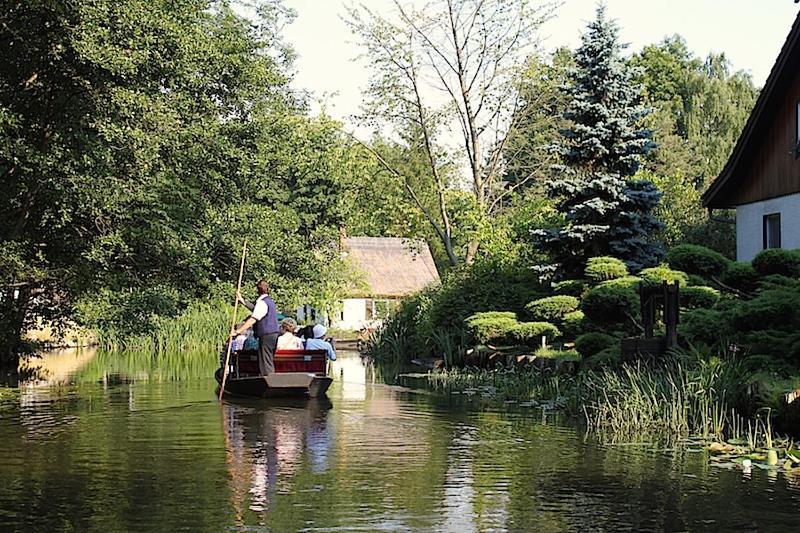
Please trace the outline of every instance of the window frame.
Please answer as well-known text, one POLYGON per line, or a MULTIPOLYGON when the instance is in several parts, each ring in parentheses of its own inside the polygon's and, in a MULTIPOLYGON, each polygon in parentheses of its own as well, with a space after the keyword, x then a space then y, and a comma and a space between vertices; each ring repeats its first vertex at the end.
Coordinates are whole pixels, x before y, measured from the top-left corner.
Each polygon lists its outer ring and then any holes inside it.
POLYGON ((782 238, 781 215, 780 211, 774 213, 764 214, 762 218, 762 250, 773 249, 780 249, 782 246, 782 238), (777 220, 777 246, 769 246, 769 222, 773 220, 777 220))

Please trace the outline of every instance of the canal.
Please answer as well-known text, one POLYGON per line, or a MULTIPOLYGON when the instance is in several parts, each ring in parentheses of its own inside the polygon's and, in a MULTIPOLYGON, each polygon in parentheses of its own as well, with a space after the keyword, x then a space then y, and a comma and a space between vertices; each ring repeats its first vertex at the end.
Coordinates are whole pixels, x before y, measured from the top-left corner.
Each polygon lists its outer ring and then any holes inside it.
POLYGON ((727 470, 711 467, 704 452, 692 453, 656 445, 601 444, 569 423, 535 409, 506 406, 379 383, 356 354, 343 354, 334 366, 335 381, 325 401, 217 401, 213 377, 214 356, 182 354, 155 362, 148 354, 111 354, 86 351, 53 353, 30 363, 19 389, 0 388, 0 531, 15 531, 481 531, 494 530, 539 531, 796 531, 800 526, 800 481, 778 472, 727 470))

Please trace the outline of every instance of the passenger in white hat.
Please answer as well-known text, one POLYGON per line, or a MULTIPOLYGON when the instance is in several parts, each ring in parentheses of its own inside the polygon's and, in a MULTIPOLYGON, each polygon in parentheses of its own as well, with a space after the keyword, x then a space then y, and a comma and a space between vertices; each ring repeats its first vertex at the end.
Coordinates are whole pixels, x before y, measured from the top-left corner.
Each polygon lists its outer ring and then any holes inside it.
POLYGON ((306 340, 305 346, 306 350, 319 350, 323 349, 327 351, 328 358, 333 361, 336 360, 336 354, 332 344, 324 339, 328 329, 323 325, 319 324, 313 327, 313 338, 306 340))

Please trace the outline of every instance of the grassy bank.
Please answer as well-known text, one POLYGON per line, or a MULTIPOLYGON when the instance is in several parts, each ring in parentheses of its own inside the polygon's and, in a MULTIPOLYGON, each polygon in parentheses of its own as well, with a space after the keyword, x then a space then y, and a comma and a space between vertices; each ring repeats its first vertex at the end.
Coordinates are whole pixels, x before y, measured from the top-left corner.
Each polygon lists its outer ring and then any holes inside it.
MULTIPOLYGON (((155 317, 148 332, 131 335, 112 328, 99 328, 94 331, 99 347, 108 351, 131 350, 161 354, 176 353, 187 351, 217 351, 225 338, 230 325, 230 318, 233 310, 230 304, 217 300, 195 302, 176 317, 155 317)), ((242 309, 240 319, 244 318, 246 314, 242 309)))
POLYGON ((616 367, 561 372, 534 368, 455 369, 430 372, 427 379, 430 387, 450 393, 474 394, 497 401, 554 406, 580 420, 592 431, 631 439, 644 435, 657 435, 673 437, 696 437, 704 440, 722 442, 752 442, 754 448, 768 444, 766 436, 772 436, 771 419, 784 415, 780 400, 783 393, 800 386, 800 378, 781 378, 759 370, 759 360, 732 354, 712 355, 702 350, 673 351, 656 365, 639 362, 625 363, 616 367))

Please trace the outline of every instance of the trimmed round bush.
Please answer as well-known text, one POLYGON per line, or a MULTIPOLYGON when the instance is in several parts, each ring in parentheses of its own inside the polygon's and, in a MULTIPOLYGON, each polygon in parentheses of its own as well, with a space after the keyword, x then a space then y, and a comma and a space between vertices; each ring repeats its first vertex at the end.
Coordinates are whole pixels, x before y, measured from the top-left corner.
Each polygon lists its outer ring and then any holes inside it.
POLYGON ((586 288, 586 283, 582 280, 565 280, 553 284, 553 292, 557 295, 565 295, 579 297, 582 295, 586 288))
POLYGON ((578 310, 565 314, 562 320, 561 327, 563 335, 569 338, 573 338, 585 329, 585 314, 579 310, 578 310))
POLYGON ((770 290, 774 289, 781 290, 800 290, 800 280, 777 274, 772 274, 759 278, 757 285, 759 290, 770 290))
POLYGON ((727 339, 733 335, 733 330, 726 315, 719 311, 707 309, 696 309, 682 314, 678 329, 679 337, 686 342, 696 345, 703 344, 711 346, 727 339))
POLYGON ((637 275, 648 282, 660 284, 665 281, 670 284, 673 284, 676 280, 682 288, 688 285, 688 275, 681 271, 672 269, 666 265, 660 265, 660 266, 644 269, 637 275))
POLYGON ((733 327, 738 331, 742 332, 768 329, 792 329, 799 325, 800 319, 800 293, 791 290, 772 289, 763 291, 756 297, 750 300, 741 302, 731 310, 733 327))
POLYGON ((557 295, 538 299, 528 304, 526 308, 534 321, 540 321, 548 322, 560 321, 568 313, 577 310, 579 306, 579 299, 573 296, 563 295, 557 295))
POLYGON ((731 287, 744 292, 753 292, 757 287, 759 276, 757 272, 749 262, 731 262, 721 278, 722 282, 731 287))
POLYGON ((545 336, 549 342, 561 335, 559 329, 552 324, 547 322, 522 322, 517 324, 511 332, 510 338, 517 343, 529 346, 537 346, 541 345, 541 338, 545 336))
POLYGON ((695 274, 707 277, 720 275, 727 269, 728 265, 731 261, 720 253, 705 247, 697 245, 683 244, 673 248, 668 252, 667 259, 669 266, 673 268, 689 274, 695 274))
MULTIPOLYGON (((623 281, 627 278, 603 283, 589 290, 581 303, 581 309, 588 319, 599 324, 611 324, 627 320, 629 314, 635 314, 639 312, 639 298, 634 284, 623 281)), ((638 278, 633 278, 638 285, 638 278)))
POLYGON ((704 286, 708 283, 703 277, 696 274, 688 274, 688 286, 704 286))
POLYGON ((590 258, 587 262, 585 273, 586 277, 592 281, 599 282, 620 278, 628 275, 628 269, 624 262, 616 258, 608 256, 590 258))
POLYGON ((465 324, 470 335, 477 342, 483 344, 492 341, 497 342, 501 342, 509 340, 511 333, 519 324, 515 313, 511 312, 485 312, 472 315, 465 320, 465 324))
POLYGON ((620 348, 619 346, 611 346, 599 352, 588 358, 582 360, 582 368, 593 369, 598 369, 618 366, 622 360, 620 348))
POLYGON ((681 288, 679 293, 680 297, 681 306, 690 309, 695 309, 702 308, 707 309, 712 307, 720 300, 720 292, 712 287, 704 286, 693 286, 681 288))
POLYGON ((795 250, 776 249, 762 250, 752 261, 752 266, 759 275, 764 276, 775 274, 795 278, 800 277, 800 253, 795 250))
POLYGON ((584 357, 590 357, 608 348, 611 348, 619 342, 615 337, 604 333, 594 332, 581 335, 575 340, 575 350, 584 357))

